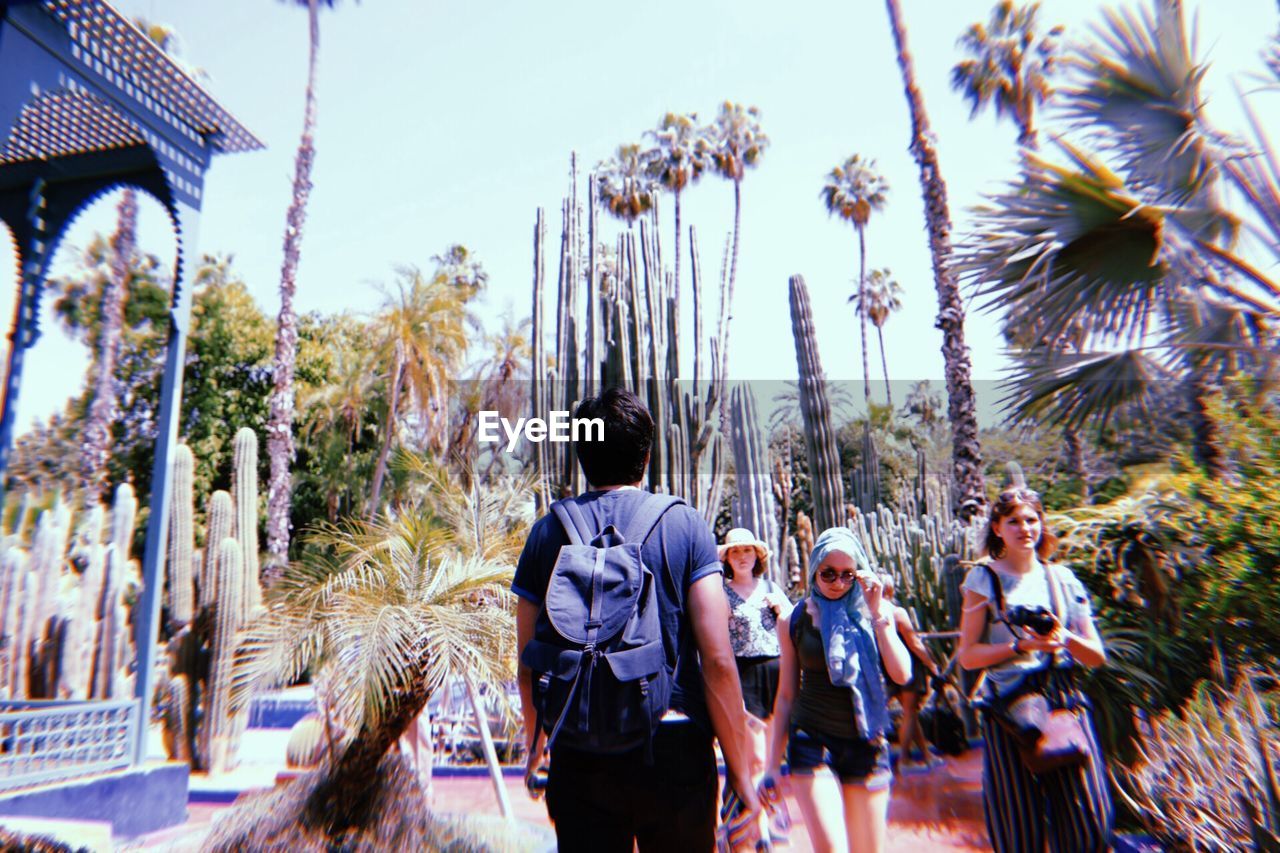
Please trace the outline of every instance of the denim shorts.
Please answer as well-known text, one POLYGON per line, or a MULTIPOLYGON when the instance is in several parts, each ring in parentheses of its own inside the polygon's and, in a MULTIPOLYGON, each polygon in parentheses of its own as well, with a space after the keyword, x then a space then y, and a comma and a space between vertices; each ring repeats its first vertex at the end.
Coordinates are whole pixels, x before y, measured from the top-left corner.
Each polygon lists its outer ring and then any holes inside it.
POLYGON ((842 784, 860 784, 871 790, 879 790, 890 786, 892 777, 888 741, 881 737, 876 743, 861 739, 835 737, 822 734, 811 734, 803 729, 791 726, 786 758, 792 775, 811 775, 818 766, 824 764, 831 768, 842 784))

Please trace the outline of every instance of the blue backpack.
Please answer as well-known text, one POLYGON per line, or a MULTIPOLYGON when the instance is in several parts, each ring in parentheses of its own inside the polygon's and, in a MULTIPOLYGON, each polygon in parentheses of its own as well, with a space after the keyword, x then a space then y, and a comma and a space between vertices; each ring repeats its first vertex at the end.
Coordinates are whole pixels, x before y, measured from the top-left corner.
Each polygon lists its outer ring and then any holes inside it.
POLYGON ((641 547, 667 509, 684 501, 674 496, 648 494, 624 532, 609 524, 597 534, 574 497, 551 505, 571 543, 560 548, 531 640, 522 653, 522 661, 534 672, 533 697, 540 727, 548 733, 547 748, 557 741, 576 750, 599 753, 627 752, 643 745, 651 755, 652 737, 671 700, 672 682, 664 649, 655 576, 642 560, 641 547))

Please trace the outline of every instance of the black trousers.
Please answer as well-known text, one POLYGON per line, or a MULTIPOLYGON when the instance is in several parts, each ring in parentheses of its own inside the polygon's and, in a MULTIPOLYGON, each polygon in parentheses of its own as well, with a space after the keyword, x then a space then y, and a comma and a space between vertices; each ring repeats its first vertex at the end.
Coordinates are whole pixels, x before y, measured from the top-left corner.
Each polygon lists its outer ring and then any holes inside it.
POLYGON ((559 853, 586 851, 632 853, 637 844, 640 851, 709 851, 714 850, 718 777, 711 735, 691 721, 662 723, 653 741, 653 764, 645 762, 644 750, 620 755, 600 755, 553 747, 546 796, 549 815, 555 827, 559 853))

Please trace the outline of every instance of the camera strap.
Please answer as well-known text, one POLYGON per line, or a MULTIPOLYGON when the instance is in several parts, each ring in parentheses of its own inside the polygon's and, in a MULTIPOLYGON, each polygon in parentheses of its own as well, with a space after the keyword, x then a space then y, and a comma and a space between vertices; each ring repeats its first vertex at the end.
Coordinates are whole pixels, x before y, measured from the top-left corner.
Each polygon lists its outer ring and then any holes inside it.
MULTIPOLYGON (((1066 615, 1063 611, 1061 605, 1062 598, 1065 593, 1060 592, 1060 579, 1052 564, 1044 563, 1043 566, 1046 573, 1046 581, 1050 602, 1050 609, 1058 619, 1060 625, 1066 627, 1066 615)), ((996 619, 1004 624, 1015 637, 1023 636, 1021 632, 1016 631, 1015 627, 1009 623, 1005 615, 1005 603, 1002 583, 997 573, 992 568, 988 562, 978 563, 986 570, 992 586, 995 597, 995 607, 996 619)))

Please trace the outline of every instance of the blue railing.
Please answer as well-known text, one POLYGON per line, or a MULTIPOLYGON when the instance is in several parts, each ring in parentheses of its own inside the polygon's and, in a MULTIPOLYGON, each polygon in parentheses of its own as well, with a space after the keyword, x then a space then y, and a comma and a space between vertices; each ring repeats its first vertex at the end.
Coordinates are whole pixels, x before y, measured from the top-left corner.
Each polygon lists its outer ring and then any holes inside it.
POLYGON ((0 701, 0 792, 128 767, 132 761, 138 730, 137 719, 138 703, 132 699, 98 701, 0 701))

